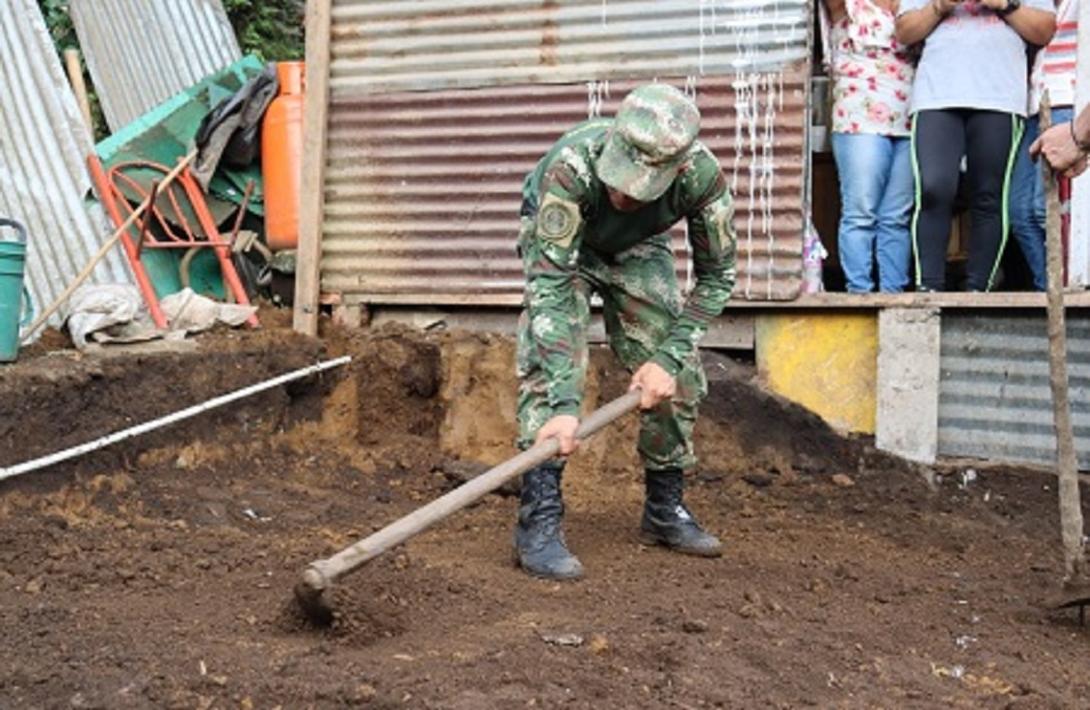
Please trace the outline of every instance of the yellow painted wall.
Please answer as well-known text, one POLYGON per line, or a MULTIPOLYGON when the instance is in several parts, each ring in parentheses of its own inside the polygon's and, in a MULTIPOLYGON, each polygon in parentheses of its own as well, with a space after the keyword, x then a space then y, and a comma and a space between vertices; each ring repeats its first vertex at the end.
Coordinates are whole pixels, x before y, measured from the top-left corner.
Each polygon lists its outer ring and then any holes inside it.
POLYGON ((875 430, 878 335, 876 312, 858 313, 822 312, 809 311, 805 313, 761 314, 756 319, 756 353, 758 370, 763 382, 773 391, 815 412, 839 431, 873 434, 875 430))

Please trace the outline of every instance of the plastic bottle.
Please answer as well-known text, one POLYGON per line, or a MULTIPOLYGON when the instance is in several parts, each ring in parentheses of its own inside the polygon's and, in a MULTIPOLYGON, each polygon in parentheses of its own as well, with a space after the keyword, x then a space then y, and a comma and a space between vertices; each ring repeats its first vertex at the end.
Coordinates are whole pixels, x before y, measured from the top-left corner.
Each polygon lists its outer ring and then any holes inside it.
POLYGON ((828 254, 813 223, 808 221, 804 235, 803 250, 803 260, 802 293, 819 293, 824 291, 823 278, 823 262, 828 254))
POLYGON ((267 109, 262 126, 262 170, 263 174, 266 240, 272 250, 294 249, 297 245, 299 230, 299 210, 302 164, 303 118, 303 86, 304 62, 281 62, 276 65, 280 92, 267 109))

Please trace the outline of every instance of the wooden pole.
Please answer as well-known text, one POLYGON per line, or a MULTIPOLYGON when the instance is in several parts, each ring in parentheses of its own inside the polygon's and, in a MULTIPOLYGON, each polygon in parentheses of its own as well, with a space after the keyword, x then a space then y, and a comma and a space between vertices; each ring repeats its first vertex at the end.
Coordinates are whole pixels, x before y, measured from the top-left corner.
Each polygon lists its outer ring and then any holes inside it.
POLYGON ((78 105, 90 135, 94 136, 94 127, 87 88, 84 79, 79 49, 69 48, 63 51, 66 68, 70 83, 77 99, 78 105))
MULTIPOLYGON (((1085 581, 1084 525, 1081 508, 1077 463, 1069 401, 1064 304, 1063 263, 1060 205, 1057 178, 1046 160, 1040 160, 1046 190, 1046 216, 1047 298, 1050 380, 1052 395, 1057 446, 1057 467, 1061 529, 1065 567, 1064 584, 1077 587, 1085 581)), ((1042 134, 1051 124, 1051 106, 1047 90, 1040 105, 1040 126, 1042 134)))
POLYGON ((306 26, 306 59, 303 126, 304 135, 300 203, 299 236, 296 258, 293 327, 296 331, 309 335, 316 335, 318 326, 321 244, 324 203, 324 186, 329 85, 332 0, 308 0, 306 26))

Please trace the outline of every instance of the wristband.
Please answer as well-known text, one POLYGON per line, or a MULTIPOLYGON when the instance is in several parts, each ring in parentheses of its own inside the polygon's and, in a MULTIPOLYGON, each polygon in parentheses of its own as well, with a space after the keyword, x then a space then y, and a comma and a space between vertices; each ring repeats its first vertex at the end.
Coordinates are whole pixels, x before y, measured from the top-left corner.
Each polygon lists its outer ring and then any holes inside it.
POLYGON ((1080 142, 1075 131, 1075 119, 1073 118, 1069 123, 1071 136, 1074 143, 1081 153, 1090 153, 1090 142, 1080 142))

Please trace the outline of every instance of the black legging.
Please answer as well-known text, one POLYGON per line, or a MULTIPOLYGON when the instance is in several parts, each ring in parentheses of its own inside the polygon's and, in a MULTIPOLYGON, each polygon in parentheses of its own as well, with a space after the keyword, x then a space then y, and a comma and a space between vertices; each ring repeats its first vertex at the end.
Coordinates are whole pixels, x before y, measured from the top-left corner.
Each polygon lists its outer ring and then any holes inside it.
POLYGON ((966 155, 971 227, 967 268, 966 290, 987 291, 993 287, 995 274, 1008 234, 1007 198, 1009 179, 1022 129, 1022 120, 1015 115, 1001 112, 965 109, 922 110, 916 114, 913 129, 913 156, 917 193, 916 210, 912 223, 913 246, 916 257, 917 287, 937 291, 945 290, 945 263, 955 196, 957 191, 961 158, 966 155))

